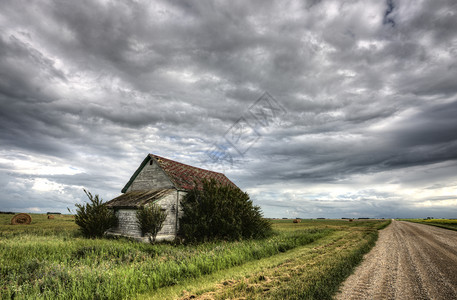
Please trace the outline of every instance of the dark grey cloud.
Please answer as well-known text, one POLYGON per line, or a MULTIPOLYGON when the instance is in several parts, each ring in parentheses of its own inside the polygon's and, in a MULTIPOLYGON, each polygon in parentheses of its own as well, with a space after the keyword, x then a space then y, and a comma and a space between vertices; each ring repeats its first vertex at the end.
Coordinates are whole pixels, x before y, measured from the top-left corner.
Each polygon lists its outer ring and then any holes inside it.
POLYGON ((249 191, 268 216, 276 214, 315 216, 414 216, 455 212, 457 179, 455 168, 457 140, 455 115, 457 111, 457 32, 456 5, 451 1, 336 1, 246 2, 179 1, 147 3, 140 1, 37 1, 4 1, 0 15, 0 179, 2 186, 1 209, 22 210, 64 210, 68 204, 84 200, 83 187, 107 199, 116 196, 147 153, 154 153, 191 164, 223 171, 239 185, 249 191), (248 109, 267 90, 286 110, 268 126, 260 126, 248 109), (237 145, 249 151, 241 155, 223 137, 242 116, 261 136, 253 145, 237 145), (223 163, 214 162, 205 152, 217 145, 232 155, 232 161, 223 163))

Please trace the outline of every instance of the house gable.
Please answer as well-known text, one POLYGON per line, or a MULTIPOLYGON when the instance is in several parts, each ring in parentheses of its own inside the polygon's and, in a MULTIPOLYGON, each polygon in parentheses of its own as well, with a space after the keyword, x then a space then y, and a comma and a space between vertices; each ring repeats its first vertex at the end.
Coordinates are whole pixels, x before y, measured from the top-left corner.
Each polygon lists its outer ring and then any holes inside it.
POLYGON ((157 162, 148 155, 143 161, 140 166, 135 172, 132 176, 129 181, 122 190, 123 193, 134 191, 146 190, 157 189, 164 189, 175 188, 174 184, 170 179, 168 175, 163 171, 157 162))

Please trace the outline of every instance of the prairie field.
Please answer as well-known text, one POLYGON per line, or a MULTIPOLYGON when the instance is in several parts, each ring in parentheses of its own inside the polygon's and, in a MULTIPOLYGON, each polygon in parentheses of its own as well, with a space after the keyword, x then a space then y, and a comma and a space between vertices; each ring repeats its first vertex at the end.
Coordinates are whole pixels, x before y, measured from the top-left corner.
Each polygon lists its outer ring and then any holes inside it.
POLYGON ((407 221, 424 224, 431 225, 439 227, 453 230, 457 230, 457 219, 405 219, 403 220, 407 221))
POLYGON ((369 251, 377 239, 377 230, 387 226, 390 221, 363 220, 351 222, 344 220, 303 220, 299 223, 294 223, 290 220, 273 220, 274 235, 261 240, 246 240, 234 242, 213 242, 191 245, 160 243, 153 245, 140 243, 123 238, 115 239, 86 239, 81 236, 72 216, 59 214, 53 219, 47 219, 46 215, 32 214, 32 225, 9 225, 12 215, 0 214, 0 294, 2 299, 165 299, 209 298, 216 299, 237 298, 304 299, 330 299, 341 283, 361 260, 364 253, 369 251))

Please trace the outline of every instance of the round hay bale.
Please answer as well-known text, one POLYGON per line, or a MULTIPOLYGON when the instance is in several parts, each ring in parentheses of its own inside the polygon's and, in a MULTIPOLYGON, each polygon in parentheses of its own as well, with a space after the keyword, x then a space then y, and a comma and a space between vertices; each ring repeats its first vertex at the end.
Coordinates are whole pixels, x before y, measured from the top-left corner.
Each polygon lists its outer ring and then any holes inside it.
POLYGON ((295 219, 294 218, 293 223, 299 223, 302 221, 299 219, 295 219))
POLYGON ((48 215, 47 218, 50 219, 54 219, 55 218, 54 215, 48 215))
POLYGON ((27 225, 31 223, 32 219, 30 215, 25 213, 20 213, 16 215, 11 219, 11 225, 27 225))

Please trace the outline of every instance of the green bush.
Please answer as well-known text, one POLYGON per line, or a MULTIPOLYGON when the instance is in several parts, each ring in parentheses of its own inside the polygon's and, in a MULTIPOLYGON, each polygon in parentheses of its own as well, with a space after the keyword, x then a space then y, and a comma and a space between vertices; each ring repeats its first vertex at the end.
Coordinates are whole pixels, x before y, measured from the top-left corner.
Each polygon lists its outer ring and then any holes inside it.
POLYGON ((155 242, 157 234, 162 228, 167 215, 158 204, 151 204, 153 205, 144 206, 139 208, 136 213, 137 219, 137 223, 141 231, 143 236, 147 235, 151 244, 155 242))
POLYGON ((235 240, 267 237, 272 231, 270 222, 264 219, 260 207, 254 206, 248 194, 235 187, 218 184, 215 180, 210 181, 203 181, 201 186, 195 188, 187 193, 181 204, 183 215, 180 219, 179 233, 187 242, 197 242, 215 240, 235 240))
POLYGON ((113 211, 108 208, 104 205, 103 200, 99 198, 99 194, 94 196, 89 192, 84 189, 84 191, 88 197, 90 201, 89 203, 81 204, 75 204, 76 208, 75 222, 80 228, 80 230, 85 237, 93 238, 98 237, 102 237, 106 230, 113 227, 117 226, 118 220, 113 211))

